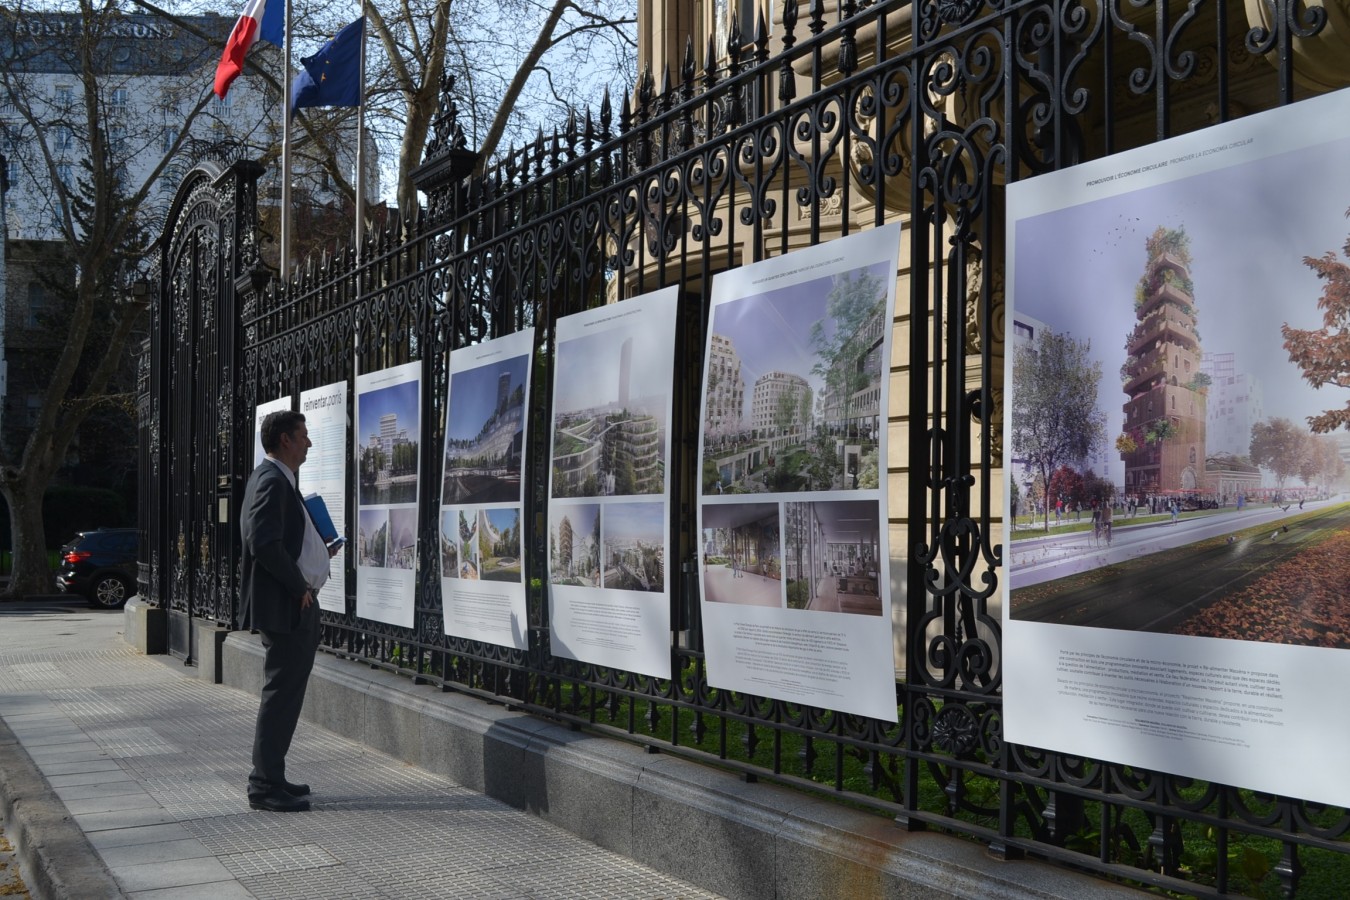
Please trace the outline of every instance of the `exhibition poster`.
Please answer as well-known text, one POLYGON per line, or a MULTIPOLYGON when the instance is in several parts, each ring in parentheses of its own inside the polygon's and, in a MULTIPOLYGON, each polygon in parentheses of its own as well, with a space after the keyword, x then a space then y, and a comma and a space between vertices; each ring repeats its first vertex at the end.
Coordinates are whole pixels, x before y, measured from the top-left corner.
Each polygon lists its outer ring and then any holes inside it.
POLYGON ((529 648, 523 560, 522 515, 524 492, 522 471, 527 425, 526 412, 534 337, 533 327, 500 338, 456 350, 450 353, 439 535, 445 634, 520 649, 529 648))
POLYGON ((355 459, 358 476, 358 510, 355 549, 357 556, 357 616, 410 629, 414 623, 420 434, 421 430, 420 361, 357 376, 355 459))
MULTIPOLYGON (((348 383, 343 381, 300 393, 300 411, 305 417, 312 446, 300 471, 299 480, 301 492, 305 495, 316 493, 322 496, 340 535, 350 538, 345 507, 348 466, 347 445, 348 423, 348 383)), ((317 599, 321 609, 339 614, 346 614, 346 544, 330 560, 328 580, 320 590, 317 599)))
POLYGON ((670 427, 678 289, 673 287, 558 319, 556 331, 549 503, 549 587, 551 652, 557 656, 662 678, 670 678, 669 506, 670 427))
POLYGON ((1345 489, 1347 394, 1341 383, 1350 285, 1350 93, 1340 91, 1008 186, 1009 243, 1005 522, 1011 523, 1003 612, 1003 735, 1012 742, 1311 801, 1350 805, 1350 777, 1329 761, 1350 742, 1350 719, 1326 713, 1327 691, 1350 681, 1350 514, 1345 489))
POLYGON ((267 457, 262 444, 261 429, 262 421, 270 412, 291 410, 291 396, 287 395, 264 403, 258 404, 255 410, 253 467, 254 469, 267 457))
POLYGON ((897 722, 885 479, 892 325, 900 234, 900 224, 892 224, 718 274, 713 283, 704 372, 700 434, 699 564, 708 680, 712 686, 897 722))

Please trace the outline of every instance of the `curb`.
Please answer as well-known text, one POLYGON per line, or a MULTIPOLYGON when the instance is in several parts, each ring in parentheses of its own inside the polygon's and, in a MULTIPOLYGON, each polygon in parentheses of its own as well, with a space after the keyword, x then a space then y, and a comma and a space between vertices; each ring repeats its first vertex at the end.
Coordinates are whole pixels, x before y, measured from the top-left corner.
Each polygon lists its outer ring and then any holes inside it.
POLYGON ((0 805, 5 831, 13 844, 31 895, 36 900, 112 900, 125 896, 61 801, 52 790, 4 721, 0 719, 0 805))

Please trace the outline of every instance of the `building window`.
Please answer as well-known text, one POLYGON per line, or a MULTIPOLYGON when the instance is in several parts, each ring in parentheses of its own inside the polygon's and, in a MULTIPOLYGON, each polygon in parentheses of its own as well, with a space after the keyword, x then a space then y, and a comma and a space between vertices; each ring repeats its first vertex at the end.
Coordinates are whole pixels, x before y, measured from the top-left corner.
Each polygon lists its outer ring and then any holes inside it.
POLYGON ((42 396, 39 394, 28 394, 26 398, 27 416, 27 424, 30 428, 36 426, 42 407, 42 396))
POLYGON ((170 152, 179 136, 179 128, 171 126, 167 126, 162 130, 161 141, 161 152, 166 153, 170 152))
POLYGON ((59 107, 67 108, 73 105, 73 88, 69 85, 58 84, 55 88, 54 93, 55 102, 59 107))
POLYGON ((56 165, 56 172, 58 180, 68 189, 72 188, 74 185, 73 173, 71 164, 66 162, 61 162, 56 165))
MULTIPOLYGON (((717 54, 722 58, 727 58, 727 42, 733 23, 738 25, 743 46, 751 44, 755 35, 757 4, 752 0, 713 0, 711 25, 717 54)), ((769 21, 766 17, 766 28, 769 21)))
POLYGON ((73 135, 69 126, 65 125, 58 125, 55 130, 55 150, 60 151, 66 151, 72 149, 73 145, 73 135))
POLYGON ((38 282, 30 282, 27 289, 28 311, 27 325, 31 328, 36 328, 42 325, 41 318, 45 312, 46 306, 46 296, 44 286, 38 282))
POLYGON ((213 113, 217 118, 226 119, 232 117, 232 111, 231 102, 229 96, 223 99, 217 97, 212 102, 212 109, 213 113))
POLYGON ((126 88, 115 88, 111 91, 110 100, 110 104, 113 112, 123 114, 127 112, 129 93, 126 88))

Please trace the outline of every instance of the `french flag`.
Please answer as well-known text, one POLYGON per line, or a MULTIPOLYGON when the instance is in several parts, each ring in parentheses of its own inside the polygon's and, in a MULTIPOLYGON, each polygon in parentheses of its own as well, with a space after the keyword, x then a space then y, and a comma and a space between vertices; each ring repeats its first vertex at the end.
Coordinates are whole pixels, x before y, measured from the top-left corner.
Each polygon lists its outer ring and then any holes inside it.
POLYGON ((245 55, 251 46, 260 38, 281 47, 284 37, 284 5, 287 0, 247 0, 245 7, 228 40, 215 74, 214 92, 220 99, 224 99, 232 82, 242 73, 245 55))

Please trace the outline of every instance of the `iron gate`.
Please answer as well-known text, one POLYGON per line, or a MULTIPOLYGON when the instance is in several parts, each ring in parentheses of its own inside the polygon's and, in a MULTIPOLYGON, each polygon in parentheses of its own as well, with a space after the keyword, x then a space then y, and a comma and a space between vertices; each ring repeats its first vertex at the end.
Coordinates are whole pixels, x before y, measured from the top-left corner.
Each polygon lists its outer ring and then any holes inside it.
MULTIPOLYGON (((438 488, 423 478, 416 625, 410 630, 357 619, 352 595, 345 615, 324 614, 325 648, 423 680, 810 790, 840 793, 913 829, 937 828, 971 836, 1005 857, 1030 853, 1143 885, 1190 894, 1320 895, 1346 881, 1346 811, 1007 743, 1001 739, 999 607, 1003 287, 1003 188, 1007 183, 1322 92, 1350 79, 1326 10, 1289 0, 1008 0, 788 3, 751 35, 729 34, 726 57, 694 45, 615 108, 608 99, 468 179, 476 159, 460 137, 449 83, 418 180, 428 205, 354 251, 309 264, 290 286, 268 285, 258 262, 253 169, 188 179, 169 225, 148 393, 161 427, 144 431, 164 496, 151 519, 149 578, 170 610, 233 624, 233 531, 219 511, 238 506, 256 403, 415 359, 424 366, 423 471, 438 471, 448 351, 533 324, 540 344, 530 415, 543 422, 552 324, 560 316, 675 283, 685 291, 678 342, 686 378, 677 401, 673 538, 684 568, 674 572, 673 679, 661 680, 554 658, 549 652, 542 527, 532 535, 529 652, 443 637, 435 553, 438 488), (711 276, 721 270, 898 218, 907 222, 897 314, 891 419, 892 545, 904 564, 897 597, 905 677, 896 685, 899 725, 714 689, 705 680, 692 543, 697 406, 711 276)), ((546 428, 533 427, 527 519, 544 514, 546 428)))

